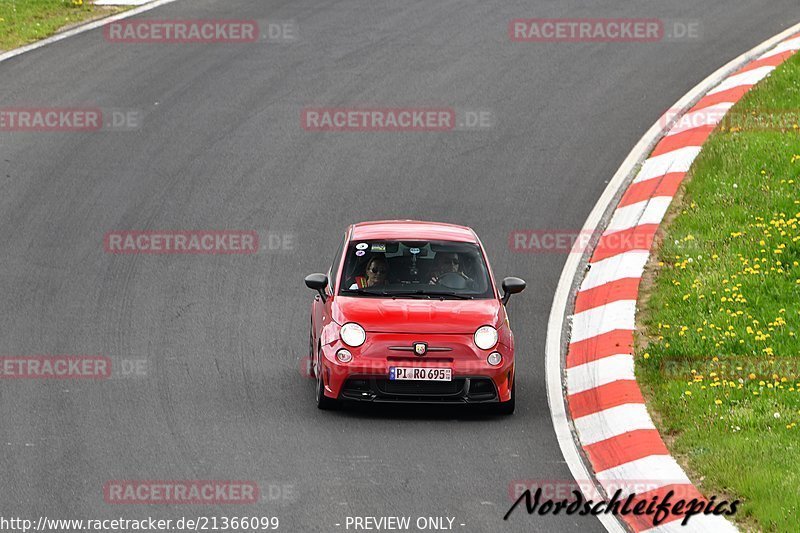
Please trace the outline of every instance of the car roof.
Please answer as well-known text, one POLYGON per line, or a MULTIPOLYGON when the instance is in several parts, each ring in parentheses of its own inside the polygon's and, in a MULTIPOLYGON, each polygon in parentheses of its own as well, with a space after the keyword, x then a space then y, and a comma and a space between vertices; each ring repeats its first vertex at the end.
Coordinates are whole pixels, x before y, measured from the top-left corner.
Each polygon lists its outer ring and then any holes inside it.
POLYGON ((445 223, 409 220, 383 220, 362 222, 352 225, 351 240, 373 240, 377 239, 398 240, 433 240, 478 243, 477 237, 474 231, 468 227, 445 223))

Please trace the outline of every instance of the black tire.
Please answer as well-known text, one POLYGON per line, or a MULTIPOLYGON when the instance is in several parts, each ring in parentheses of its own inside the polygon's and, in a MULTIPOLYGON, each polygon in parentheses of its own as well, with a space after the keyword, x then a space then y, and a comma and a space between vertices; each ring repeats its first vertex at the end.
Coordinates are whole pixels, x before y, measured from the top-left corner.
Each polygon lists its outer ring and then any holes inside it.
POLYGON ((321 346, 319 349, 319 359, 317 360, 319 364, 313 369, 316 379, 316 392, 315 397, 318 409, 323 410, 333 410, 337 408, 338 404, 337 400, 332 399, 324 395, 324 385, 322 376, 321 353, 321 346))
POLYGON ((515 374, 512 379, 511 396, 508 401, 499 403, 494 406, 493 412, 496 414, 505 416, 512 415, 515 410, 515 394, 516 390, 515 381, 515 374))
POLYGON ((314 354, 314 344, 313 333, 310 329, 309 338, 309 351, 306 359, 307 363, 306 373, 306 377, 312 378, 316 378, 315 368, 314 361, 315 363, 314 354))

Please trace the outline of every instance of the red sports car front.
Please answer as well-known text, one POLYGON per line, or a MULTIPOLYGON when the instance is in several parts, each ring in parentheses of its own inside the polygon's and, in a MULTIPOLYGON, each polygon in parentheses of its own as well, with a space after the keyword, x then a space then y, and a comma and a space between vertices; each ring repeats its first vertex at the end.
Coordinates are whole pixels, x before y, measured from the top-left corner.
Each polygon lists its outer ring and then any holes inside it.
POLYGON ((503 283, 504 297, 499 296, 481 243, 471 229, 462 226, 406 221, 388 221, 356 224, 348 229, 328 274, 312 274, 306 278, 306 285, 318 291, 312 306, 310 349, 313 373, 317 380, 317 403, 322 408, 332 407, 340 400, 413 403, 493 404, 498 411, 510 414, 514 409, 514 341, 505 309, 510 294, 524 290, 525 283, 517 278, 506 278, 503 283))

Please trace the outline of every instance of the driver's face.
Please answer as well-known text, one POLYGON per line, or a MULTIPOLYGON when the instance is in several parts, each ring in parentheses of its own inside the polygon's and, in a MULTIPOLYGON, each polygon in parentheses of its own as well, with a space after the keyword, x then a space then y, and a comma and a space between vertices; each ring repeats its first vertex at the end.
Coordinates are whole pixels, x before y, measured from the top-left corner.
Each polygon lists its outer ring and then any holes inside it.
POLYGON ((447 254, 443 254, 437 258, 439 261, 439 267, 440 271, 445 272, 459 272, 460 266, 458 255, 454 253, 449 253, 447 254))
POLYGON ((388 268, 387 264, 379 261, 373 261, 368 266, 366 270, 367 286, 371 286, 375 284, 385 283, 387 275, 388 268))

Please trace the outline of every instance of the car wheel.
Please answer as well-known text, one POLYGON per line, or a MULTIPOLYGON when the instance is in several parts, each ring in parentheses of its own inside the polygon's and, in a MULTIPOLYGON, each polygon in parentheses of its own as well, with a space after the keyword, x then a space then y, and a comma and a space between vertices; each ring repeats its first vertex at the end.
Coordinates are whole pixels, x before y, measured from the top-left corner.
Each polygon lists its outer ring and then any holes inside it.
POLYGON ((515 409, 515 394, 516 390, 515 381, 515 374, 512 379, 511 396, 508 401, 499 403, 495 405, 494 413, 501 415, 510 415, 514 413, 515 409))
POLYGON ((317 407, 322 410, 331 410, 337 408, 337 401, 324 395, 324 384, 322 375, 321 352, 321 348, 320 346, 318 363, 315 367, 316 383, 316 399, 317 407))

